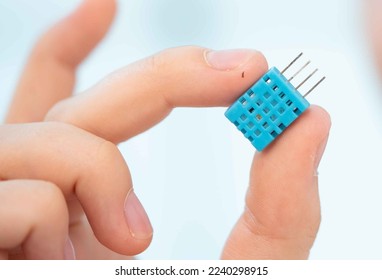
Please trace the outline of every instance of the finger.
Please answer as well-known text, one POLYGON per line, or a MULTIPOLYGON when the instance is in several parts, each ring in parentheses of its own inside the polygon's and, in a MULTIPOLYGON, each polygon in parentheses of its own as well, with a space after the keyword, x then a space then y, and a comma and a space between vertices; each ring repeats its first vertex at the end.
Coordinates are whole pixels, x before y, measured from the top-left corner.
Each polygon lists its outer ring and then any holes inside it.
POLYGON ((130 256, 127 256, 116 253, 103 245, 98 241, 94 235, 93 231, 86 219, 81 219, 75 223, 70 226, 70 236, 74 246, 76 259, 83 260, 130 260, 134 259, 130 256))
POLYGON ((19 178, 24 179, 35 179, 53 182, 61 189, 67 199, 71 201, 78 198, 98 240, 112 250, 122 254, 133 255, 142 252, 150 244, 152 237, 152 229, 146 213, 133 191, 129 170, 121 154, 115 145, 91 134, 72 126, 60 123, 37 123, 33 124, 6 125, 0 127, 0 134, 2 141, 0 148, 0 178, 7 180, 19 178))
POLYGON ((198 47, 182 47, 164 51, 151 57, 135 63, 111 75, 98 85, 82 94, 59 103, 48 113, 47 120, 52 120, 66 122, 77 126, 115 143, 125 140, 146 130, 166 117, 174 107, 193 106, 227 106, 252 85, 267 69, 267 64, 262 54, 256 51, 244 50, 214 52, 198 47))
POLYGON ((368 30, 368 34, 371 40, 371 46, 374 52, 375 57, 377 65, 379 68, 381 75, 382 73, 382 35, 380 31, 382 26, 382 19, 379 12, 382 8, 382 2, 378 0, 367 0, 363 2, 365 6, 366 16, 365 16, 367 23, 368 30))
POLYGON ((77 67, 87 56, 105 35, 111 24, 115 14, 116 6, 115 0, 85 0, 82 4, 73 14, 62 20, 41 37, 33 50, 17 88, 7 117, 6 122, 13 123, 41 121, 52 106, 60 100, 69 97, 72 93, 75 82, 75 71, 77 67))
POLYGON ((0 182, 0 247, 4 252, 8 252, 8 258, 15 258, 38 259, 63 259, 74 258, 74 252, 67 249, 70 245, 68 231, 68 213, 65 200, 60 190, 54 185, 50 183, 41 181, 21 180, 16 181, 6 181, 0 182), (23 250, 14 250, 19 247, 23 250))
POLYGON ((316 236, 320 222, 320 212, 317 176, 317 168, 327 142, 330 126, 330 117, 324 110, 313 105, 274 143, 268 149, 255 155, 251 171, 250 186, 247 194, 245 211, 235 227, 227 243, 222 258, 237 259, 303 259, 307 258, 316 236))

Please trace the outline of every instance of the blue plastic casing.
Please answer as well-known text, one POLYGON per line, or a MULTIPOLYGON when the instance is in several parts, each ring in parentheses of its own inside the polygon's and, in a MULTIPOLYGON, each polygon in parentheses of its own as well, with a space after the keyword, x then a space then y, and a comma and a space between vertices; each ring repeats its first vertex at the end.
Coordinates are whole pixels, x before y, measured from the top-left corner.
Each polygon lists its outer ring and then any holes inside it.
POLYGON ((280 72, 277 68, 273 67, 235 102, 227 110, 225 115, 244 135, 258 151, 262 151, 272 142, 292 123, 311 105, 280 72))

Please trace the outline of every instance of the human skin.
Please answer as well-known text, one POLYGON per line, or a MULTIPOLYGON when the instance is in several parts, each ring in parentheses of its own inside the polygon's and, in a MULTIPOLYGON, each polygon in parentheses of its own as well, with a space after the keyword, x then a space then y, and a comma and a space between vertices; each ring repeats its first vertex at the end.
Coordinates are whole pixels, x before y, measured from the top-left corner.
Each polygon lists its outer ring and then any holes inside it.
MULTIPOLYGON (((135 196, 128 167, 116 146, 159 123, 176 107, 201 107, 228 106, 267 71, 268 66, 263 55, 255 50, 237 50, 217 52, 199 47, 183 47, 166 50, 120 69, 83 93, 72 97, 76 68, 101 39, 109 28, 116 10, 116 2, 111 0, 87 0, 70 16, 60 22, 44 35, 33 50, 17 89, 6 120, 7 124, 0 128, 1 145, 0 174, 0 199, 7 198, 8 204, 0 205, 0 228, 7 228, 6 232, 0 232, 0 258, 56 259, 65 258, 92 259, 118 259, 140 253, 148 247, 152 238, 153 230, 144 209, 135 196), (57 232, 49 240, 45 237, 53 228, 57 232), (6 225, 15 220, 20 221, 12 227, 6 225), (96 22, 88 23, 92 18, 97 18, 96 22), (81 45, 83 38, 87 38, 86 43, 81 45)), ((264 152, 255 154, 250 174, 250 180, 243 214, 234 227, 221 255, 225 259, 306 259, 314 242, 320 222, 317 169, 329 135, 330 117, 321 107, 313 106, 264 152)))
POLYGON ((367 33, 371 41, 371 47, 374 53, 374 57, 378 68, 380 72, 380 75, 382 75, 382 34, 381 30, 382 26, 382 19, 381 14, 382 6, 382 2, 378 0, 365 0, 363 4, 365 12, 366 19, 367 33))

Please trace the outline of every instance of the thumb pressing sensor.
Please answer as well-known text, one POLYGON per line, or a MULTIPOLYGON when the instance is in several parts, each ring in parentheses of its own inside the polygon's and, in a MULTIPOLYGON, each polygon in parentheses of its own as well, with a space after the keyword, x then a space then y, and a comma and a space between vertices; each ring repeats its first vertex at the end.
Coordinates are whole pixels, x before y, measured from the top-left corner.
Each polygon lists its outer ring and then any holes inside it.
POLYGON ((303 85, 319 70, 317 68, 312 72, 295 87, 291 82, 311 63, 307 62, 294 73, 289 79, 284 76, 284 73, 289 70, 304 53, 300 53, 281 73, 276 67, 273 67, 264 75, 236 101, 226 110, 225 115, 244 135, 258 151, 262 151, 271 143, 308 108, 311 104, 304 98, 309 94, 326 78, 324 76, 303 95, 297 90, 303 85))

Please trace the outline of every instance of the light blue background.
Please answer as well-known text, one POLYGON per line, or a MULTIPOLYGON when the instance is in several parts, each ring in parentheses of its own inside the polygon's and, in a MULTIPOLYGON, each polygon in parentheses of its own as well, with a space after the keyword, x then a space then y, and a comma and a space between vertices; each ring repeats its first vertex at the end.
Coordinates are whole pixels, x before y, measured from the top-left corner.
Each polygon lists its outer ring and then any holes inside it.
MULTIPOLYGON (((236 0, 143 0, 139 1, 125 0, 120 2, 119 15, 111 32, 103 43, 81 68, 76 93, 84 90, 115 69, 165 48, 181 45, 196 44, 218 49, 242 47, 259 49, 267 56, 270 66, 284 67, 299 51, 303 51, 329 79, 308 98, 310 102, 322 105, 331 113, 333 125, 329 144, 320 169, 320 188, 323 218, 319 234, 311 255, 311 259, 363 259, 382 258, 382 202, 382 186, 380 171, 382 154, 381 141, 380 88, 364 34, 361 2, 354 0, 326 0, 316 1, 294 0, 236 0)), ((166 120, 151 130, 120 146, 132 172, 136 191, 144 204, 155 228, 155 235, 152 245, 141 257, 152 259, 201 259, 218 258, 226 238, 243 208, 243 201, 248 181, 248 173, 254 150, 250 145, 223 116, 224 108, 212 109, 178 109, 166 120)), ((36 39, 46 28, 71 11, 81 1, 75 0, 0 0, 0 115, 4 116, 13 90, 28 53, 36 39)))

